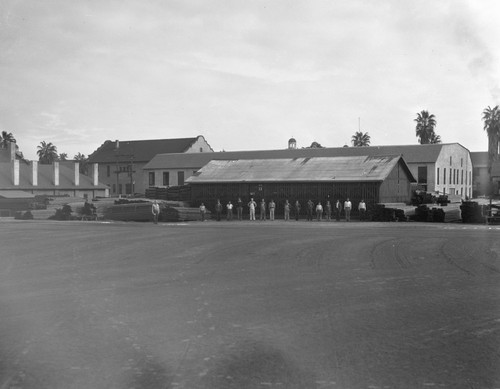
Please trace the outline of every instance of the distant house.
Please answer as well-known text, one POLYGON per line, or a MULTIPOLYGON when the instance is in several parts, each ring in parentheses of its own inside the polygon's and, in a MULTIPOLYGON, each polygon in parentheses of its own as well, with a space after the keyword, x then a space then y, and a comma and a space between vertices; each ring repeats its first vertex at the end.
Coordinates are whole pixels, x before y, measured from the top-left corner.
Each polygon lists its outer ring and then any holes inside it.
POLYGON ((473 168, 473 197, 484 196, 489 195, 490 179, 490 175, 488 171, 488 152, 470 152, 473 168))
POLYGON ((144 172, 143 168, 158 154, 183 153, 213 153, 213 150, 202 135, 191 138, 122 141, 106 141, 95 151, 89 157, 89 163, 98 163, 101 180, 109 187, 111 195, 115 195, 139 193, 145 193, 145 189, 149 187, 179 185, 184 184, 184 176, 180 173, 176 175, 164 175, 159 177, 144 172))
POLYGON ((27 199, 36 195, 49 195, 58 196, 65 195, 84 198, 105 197, 109 195, 107 186, 99 181, 97 165, 92 166, 92 178, 79 173, 79 162, 55 162, 49 165, 41 164, 37 161, 28 161, 19 158, 15 151, 15 143, 10 143, 8 148, 0 148, 0 187, 2 202, 7 203, 25 203, 27 199))
POLYGON ((159 178, 165 175, 171 175, 178 171, 183 171, 185 175, 192 175, 212 160, 275 159, 304 158, 320 157, 379 156, 398 155, 402 156, 416 182, 413 187, 432 192, 472 197, 472 163, 470 153, 466 148, 456 142, 448 144, 406 145, 384 146, 323 148, 304 148, 288 147, 287 149, 271 150, 221 152, 201 155, 161 154, 156 155, 149 163, 144 166, 145 174, 159 178))

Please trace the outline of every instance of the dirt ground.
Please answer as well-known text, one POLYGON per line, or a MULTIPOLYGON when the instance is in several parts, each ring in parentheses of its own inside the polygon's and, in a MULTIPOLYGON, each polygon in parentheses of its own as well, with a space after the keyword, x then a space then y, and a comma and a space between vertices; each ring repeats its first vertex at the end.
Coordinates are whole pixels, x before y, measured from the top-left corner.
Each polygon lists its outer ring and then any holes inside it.
POLYGON ((0 389, 160 388, 211 389, 280 388, 304 389, 313 388, 448 388, 500 389, 500 227, 455 224, 310 222, 199 222, 170 224, 25 221, 0 221, 0 389))

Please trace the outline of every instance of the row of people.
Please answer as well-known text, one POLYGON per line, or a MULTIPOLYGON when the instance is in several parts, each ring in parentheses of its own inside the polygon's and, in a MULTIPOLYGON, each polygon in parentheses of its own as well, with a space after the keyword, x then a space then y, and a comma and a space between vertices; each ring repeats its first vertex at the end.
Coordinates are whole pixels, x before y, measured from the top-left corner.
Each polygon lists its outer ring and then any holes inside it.
MULTIPOLYGON (((323 220, 323 213, 325 213, 326 219, 328 221, 332 220, 332 215, 339 221, 343 210, 346 221, 350 221, 351 217, 352 204, 348 197, 343 205, 338 199, 334 205, 327 201, 324 208, 320 201, 316 205, 309 199, 306 204, 307 221, 312 221, 315 213, 317 221, 323 220)), ((266 220, 267 210, 269 213, 269 220, 275 220, 275 216, 276 204, 273 199, 267 204, 263 198, 259 205, 252 197, 247 205, 249 212, 249 221, 256 221, 256 209, 260 209, 259 216, 260 220, 266 220)), ((298 222, 302 207, 298 199, 293 206, 286 200, 284 204, 284 221, 290 220, 290 215, 293 208, 295 218, 298 222)), ((366 216, 366 204, 363 199, 358 203, 359 220, 365 220, 366 216)), ((233 220, 234 212, 233 214, 234 204, 230 201, 225 205, 226 213, 226 218, 228 221, 233 220)), ((243 201, 239 197, 236 204, 237 220, 243 220, 243 201)), ((215 217, 217 221, 221 220, 224 208, 219 199, 215 206, 215 217)), ((203 202, 200 207, 201 220, 205 221, 207 209, 203 202)))

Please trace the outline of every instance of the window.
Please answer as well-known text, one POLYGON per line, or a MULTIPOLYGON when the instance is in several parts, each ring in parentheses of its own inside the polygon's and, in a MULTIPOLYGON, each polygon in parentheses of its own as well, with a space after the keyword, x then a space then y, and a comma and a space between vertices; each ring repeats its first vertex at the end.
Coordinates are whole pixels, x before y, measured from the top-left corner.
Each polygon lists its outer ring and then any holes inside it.
POLYGON ((162 185, 165 186, 169 186, 169 172, 163 172, 163 180, 162 185))
POLYGON ((461 174, 461 183, 463 186, 464 182, 464 172, 462 169, 461 174))
POLYGON ((449 174, 449 184, 452 184, 452 174, 453 176, 452 172, 452 169, 450 169, 449 174))
POLYGON ((132 185, 130 183, 126 183, 128 184, 125 184, 125 190, 126 194, 132 194, 132 185))
POLYGON ((149 186, 154 186, 155 184, 155 173, 153 172, 149 172, 149 186))
POLYGON ((463 158, 461 158, 461 167, 463 167, 463 158))
POLYGON ((107 165, 106 167, 107 177, 110 177, 111 173, 110 169, 110 165, 107 165))
POLYGON ((179 186, 184 185, 184 171, 179 171, 178 174, 178 184, 179 186))
POLYGON ((118 194, 122 194, 122 184, 119 184, 118 187, 118 194))
POLYGON ((201 146, 199 150, 201 154, 202 151, 203 153, 203 148, 201 146))
POLYGON ((437 168, 437 175, 436 173, 437 181, 437 185, 439 185, 440 181, 440 168, 437 168))
POLYGON ((427 182, 427 166, 419 166, 418 169, 418 183, 421 184, 426 184, 427 182))
POLYGON ((452 166, 452 156, 450 156, 450 166, 452 166))
POLYGON ((112 184, 112 193, 116 193, 116 184, 112 184))

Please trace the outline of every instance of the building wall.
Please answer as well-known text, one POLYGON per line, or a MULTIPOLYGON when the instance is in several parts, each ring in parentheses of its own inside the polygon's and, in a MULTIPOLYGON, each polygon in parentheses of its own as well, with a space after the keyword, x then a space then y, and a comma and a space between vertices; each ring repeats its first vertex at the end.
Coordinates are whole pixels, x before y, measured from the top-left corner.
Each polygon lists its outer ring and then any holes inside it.
POLYGON ((99 178, 100 182, 107 185, 109 189, 109 193, 114 196, 119 194, 123 195, 137 193, 144 193, 147 186, 144 186, 144 177, 143 168, 147 162, 137 162, 126 161, 117 163, 116 162, 106 163, 99 163, 99 178), (131 181, 130 174, 131 169, 132 173, 133 190, 129 190, 131 181), (121 190, 117 191, 121 186, 121 190))
POLYGON ((465 196, 472 197, 472 162, 469 151, 460 145, 456 144, 443 146, 442 150, 436 162, 434 169, 434 191, 441 193, 458 195, 465 199, 465 196), (439 169, 439 180, 437 177, 439 169))
POLYGON ((473 169, 473 197, 484 196, 488 195, 490 187, 490 177, 488 171, 488 166, 475 166, 473 169))
POLYGON ((343 203, 348 197, 353 205, 353 214, 357 216, 357 207, 360 200, 364 199, 370 211, 379 201, 380 182, 330 183, 278 183, 242 183, 220 184, 191 184, 191 206, 198 206, 203 202, 212 213, 218 198, 224 206, 230 201, 235 203, 240 196, 244 204, 244 214, 248 216, 248 209, 247 205, 252 196, 258 204, 263 198, 267 203, 272 199, 276 202, 276 215, 282 215, 285 201, 287 198, 292 205, 298 200, 302 207, 301 215, 306 215, 306 203, 310 199, 316 204, 320 201, 324 206, 328 200, 333 204, 338 199, 343 203))
POLYGON ((197 140, 193 143, 191 147, 184 152, 187 153, 208 152, 212 152, 214 151, 206 141, 204 137, 202 136, 198 136, 197 140))
POLYGON ((380 186, 379 197, 379 203, 408 203, 411 199, 411 192, 412 190, 411 183, 408 176, 401 163, 398 164, 380 186))
POLYGON ((160 170, 145 170, 143 178, 143 185, 145 188, 154 187, 166 187, 173 186, 184 185, 186 180, 197 171, 193 169, 162 169, 160 170), (168 173, 168 182, 164 182, 164 173, 168 173), (151 173, 154 177, 154 182, 149 181, 152 179, 150 177, 151 173), (181 176, 180 178, 179 173, 183 176, 183 180, 180 182, 181 176))

